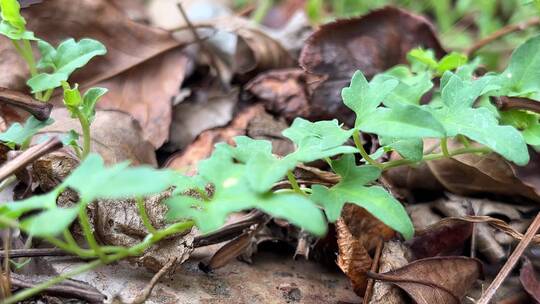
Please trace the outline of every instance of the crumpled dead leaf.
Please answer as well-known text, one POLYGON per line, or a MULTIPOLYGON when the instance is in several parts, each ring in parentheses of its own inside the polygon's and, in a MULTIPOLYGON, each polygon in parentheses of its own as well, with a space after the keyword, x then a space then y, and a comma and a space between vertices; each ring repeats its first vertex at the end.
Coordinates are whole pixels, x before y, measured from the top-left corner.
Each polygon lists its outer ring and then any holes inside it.
POLYGON ((369 273, 369 277, 394 284, 402 289, 411 296, 414 301, 419 304, 431 304, 435 303, 454 304, 459 304, 468 291, 478 279, 483 276, 482 263, 478 260, 473 258, 463 257, 434 257, 414 261, 401 268, 384 273, 369 273))
MULTIPOLYGON (((104 244, 115 246, 131 247, 143 241, 149 233, 143 223, 134 199, 128 199, 124 200, 99 200, 90 206, 90 217, 93 229, 96 233, 98 239, 104 244)), ((189 230, 169 237, 156 244, 147 250, 143 255, 131 260, 157 273, 170 259, 176 259, 176 266, 181 264, 188 258, 193 249, 192 245, 194 236, 189 230)), ((144 202, 151 224, 157 229, 161 229, 167 227, 166 216, 167 208, 162 201, 171 196, 171 191, 167 191, 162 193, 145 198, 144 202)))
POLYGON ((343 209, 341 218, 336 223, 336 229, 337 241, 339 252, 337 263, 342 270, 350 279, 352 283, 354 291, 359 295, 364 294, 367 283, 366 273, 370 270, 372 259, 368 252, 375 248, 380 240, 388 240, 396 234, 393 230, 374 217, 363 208, 350 204, 346 204, 343 209))
MULTIPOLYGON (((109 109, 118 109, 129 112, 140 121, 145 136, 158 148, 168 138, 169 126, 171 119, 171 97, 177 93, 186 71, 186 58, 182 53, 181 46, 186 43, 173 39, 168 32, 133 22, 111 3, 104 0, 85 0, 81 1, 55 0, 32 5, 22 11, 28 22, 27 27, 35 32, 37 36, 55 45, 71 36, 76 39, 87 38, 97 39, 106 45, 108 52, 106 56, 97 57, 89 64, 71 77, 72 81, 80 84, 83 89, 93 85, 109 87, 111 90, 97 106, 109 109)), ((16 58, 16 54, 6 39, 2 37, 0 41, 0 71, 8 71, 0 81, 0 86, 25 91, 24 83, 28 73, 24 62, 16 58)))
POLYGON ((451 252, 462 247, 467 239, 468 239, 472 236, 474 224, 466 222, 455 221, 451 222, 440 222, 429 227, 422 231, 416 231, 416 234, 414 238, 407 242, 416 259, 421 259, 451 252))
MULTIPOLYGON (((380 263, 378 271, 381 272, 389 272, 400 268, 408 264, 410 253, 408 248, 402 243, 398 241, 390 241, 385 243, 381 254, 380 263)), ((406 297, 402 290, 391 284, 380 281, 376 281, 374 285, 372 296, 369 303, 372 304, 402 304, 407 303, 405 299, 406 297)))
POLYGON ((253 79, 245 86, 245 90, 251 93, 259 100, 263 101, 266 109, 270 112, 283 117, 290 121, 299 116, 304 117, 310 116, 310 109, 308 101, 309 98, 306 89, 309 83, 318 78, 318 76, 304 73, 302 69, 284 69, 282 70, 273 70, 259 75, 253 79))
POLYGON ((534 300, 538 303, 540 303, 540 281, 536 272, 533 265, 528 258, 525 258, 522 267, 520 271, 520 275, 519 277, 523 287, 534 300))
POLYGON ((194 94, 184 100, 173 108, 173 120, 171 126, 170 137, 169 141, 164 148, 169 151, 177 151, 183 149, 190 144, 201 133, 206 130, 224 126, 231 121, 238 98, 238 89, 233 89, 228 92, 225 92, 214 85, 209 88, 197 88, 189 87, 194 94))
POLYGON ((337 119, 353 126, 354 116, 350 110, 342 103, 340 94, 343 87, 347 86, 355 70, 362 70, 368 79, 374 75, 398 64, 406 62, 406 54, 410 49, 420 46, 434 50, 437 58, 445 54, 437 38, 432 24, 424 17, 393 7, 387 7, 371 12, 361 17, 339 20, 322 26, 310 36, 303 49, 299 61, 300 65, 309 73, 323 76, 322 80, 309 84, 310 95, 311 119, 337 119))

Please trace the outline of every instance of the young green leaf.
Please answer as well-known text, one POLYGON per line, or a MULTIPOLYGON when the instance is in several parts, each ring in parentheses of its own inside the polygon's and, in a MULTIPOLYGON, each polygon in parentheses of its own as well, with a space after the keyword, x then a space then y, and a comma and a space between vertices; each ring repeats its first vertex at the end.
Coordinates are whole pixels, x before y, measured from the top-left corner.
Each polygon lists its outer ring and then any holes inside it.
POLYGON ((297 150, 293 153, 287 156, 288 159, 294 159, 300 162, 308 162, 327 157, 331 157, 339 154, 352 153, 358 152, 356 148, 349 146, 342 146, 351 136, 354 130, 345 130, 339 125, 337 120, 327 121, 310 122, 301 118, 296 118, 291 126, 281 133, 295 143, 297 150))
POLYGON ((333 222, 337 220, 345 203, 352 203, 364 208, 369 212, 391 228, 401 233, 404 237, 408 239, 412 237, 414 232, 413 226, 403 206, 387 192, 381 187, 377 186, 365 187, 366 184, 375 180, 380 176, 381 171, 375 167, 371 166, 356 166, 353 155, 344 155, 340 160, 333 162, 333 168, 337 174, 341 175, 341 181, 336 185, 330 188, 319 185, 313 185, 311 199, 323 206, 326 212, 329 221, 333 222))
POLYGON ((79 194, 81 201, 85 203, 89 203, 98 198, 113 199, 137 197, 141 197, 163 191, 174 184, 175 178, 180 174, 167 170, 158 170, 148 167, 129 167, 127 162, 120 163, 110 167, 105 167, 103 160, 98 154, 89 154, 87 158, 66 178, 62 184, 63 187, 69 187, 75 189, 79 194))
POLYGON ((492 112, 485 108, 472 108, 473 102, 489 88, 492 81, 496 81, 495 77, 487 76, 472 82, 468 81, 464 81, 457 75, 451 74, 442 90, 442 105, 438 107, 427 107, 433 114, 444 125, 447 137, 453 137, 460 134, 468 137, 490 148, 504 157, 520 165, 526 164, 529 160, 529 156, 526 144, 522 136, 514 127, 508 126, 500 126, 496 118, 492 112))
POLYGON ((18 123, 13 123, 8 130, 0 134, 0 141, 7 146, 13 150, 16 146, 19 146, 28 141, 42 128, 53 123, 55 121, 51 118, 44 121, 40 121, 31 115, 27 120, 23 126, 18 123))
MULTIPOLYGON (((267 192, 267 188, 258 188, 258 184, 266 181, 253 184, 250 180, 253 176, 252 169, 246 165, 235 161, 231 154, 231 150, 224 148, 222 144, 220 148, 215 150, 209 159, 200 162, 198 170, 202 178, 214 186, 213 195, 208 201, 184 194, 172 198, 167 201, 169 208, 169 219, 179 219, 192 218, 204 233, 217 229, 222 226, 230 213, 252 208, 256 208, 278 217, 284 218, 317 235, 325 234, 326 224, 322 213, 314 203, 301 195, 295 194, 276 194, 267 192)), ((257 141, 249 140, 239 144, 243 139, 237 140, 237 152, 242 151, 244 144, 256 144, 257 141)), ((261 151, 265 149, 260 149, 257 154, 268 155, 261 151)), ((244 154, 240 153, 236 156, 243 159, 244 154)), ((259 171, 258 174, 266 174, 259 171)))
POLYGON ((540 100, 540 35, 530 39, 520 46, 512 53, 508 67, 500 74, 502 87, 499 95, 528 97, 533 99, 540 100))
POLYGON ((343 88, 342 95, 344 103, 357 114, 355 127, 364 132, 374 133, 380 136, 408 138, 437 137, 444 137, 444 129, 440 123, 430 113, 419 106, 413 104, 416 101, 402 102, 405 95, 418 96, 419 92, 417 87, 405 85, 399 87, 400 92, 393 96, 392 93, 398 88, 399 82, 397 79, 389 75, 374 78, 369 84, 359 70, 354 75, 350 87, 343 88), (388 108, 379 106, 383 100, 387 99, 391 101, 388 108))
POLYGON ((423 143, 422 139, 416 138, 410 139, 406 139, 386 137, 379 137, 380 143, 384 147, 394 150, 400 154, 403 158, 415 161, 420 161, 423 157, 423 143))
POLYGON ((349 87, 344 88, 342 91, 342 97, 344 104, 356 113, 356 127, 365 119, 369 117, 394 89, 398 86, 399 82, 397 79, 388 79, 373 81, 369 84, 361 71, 357 71, 353 76, 349 87))
POLYGON ((373 78, 372 82, 376 83, 384 81, 384 80, 393 78, 398 80, 399 82, 395 89, 390 92, 383 102, 385 106, 390 107, 396 104, 408 104, 419 105, 423 95, 430 91, 433 86, 430 73, 425 72, 421 72, 418 74, 413 74, 407 67, 400 65, 389 70, 382 74, 378 74, 373 78))
POLYGON ((19 40, 23 39, 30 40, 36 40, 33 33, 26 30, 25 26, 26 22, 20 14, 20 3, 16 0, 0 0, 0 33, 4 35, 13 40, 19 40))
POLYGON ((451 53, 446 55, 438 62, 437 67, 436 69, 439 75, 442 75, 444 72, 457 69, 457 68, 466 64, 468 60, 467 56, 461 53, 453 52, 451 53))
POLYGON ((13 202, 11 202, 0 205, 0 215, 6 216, 13 219, 17 219, 25 213, 35 210, 44 209, 50 209, 56 207, 56 202, 58 195, 62 192, 63 188, 62 187, 58 187, 45 194, 38 195, 34 195, 24 200, 13 202))
POLYGON ((524 138, 527 144, 536 146, 540 144, 540 115, 526 111, 518 110, 501 111, 500 114, 501 118, 500 120, 501 124, 505 125, 509 125, 514 127, 520 131, 524 138))
POLYGON ((75 70, 82 67, 88 63, 93 57, 106 54, 106 49, 104 45, 98 41, 91 39, 81 39, 78 43, 73 39, 68 39, 60 44, 56 49, 48 43, 42 40, 38 41, 38 48, 42 56, 38 64, 38 68, 43 69, 50 69, 50 73, 41 73, 29 79, 27 83, 31 88, 33 93, 55 88, 61 86, 62 81, 66 81, 75 70))
POLYGON ((34 215, 21 221, 20 225, 21 229, 28 233, 30 235, 40 237, 53 237, 60 234, 71 225, 76 218, 80 207, 62 208, 54 208, 45 210, 36 215, 34 215))
POLYGON ((104 95, 108 92, 108 89, 99 87, 89 88, 83 95, 82 107, 81 111, 86 118, 90 121, 93 121, 95 114, 95 107, 97 103, 101 98, 104 95))
POLYGON ((407 57, 408 60, 411 64, 415 70, 420 70, 420 66, 424 69, 436 70, 438 66, 438 62, 433 51, 429 49, 428 50, 420 48, 415 48, 408 52, 407 57))

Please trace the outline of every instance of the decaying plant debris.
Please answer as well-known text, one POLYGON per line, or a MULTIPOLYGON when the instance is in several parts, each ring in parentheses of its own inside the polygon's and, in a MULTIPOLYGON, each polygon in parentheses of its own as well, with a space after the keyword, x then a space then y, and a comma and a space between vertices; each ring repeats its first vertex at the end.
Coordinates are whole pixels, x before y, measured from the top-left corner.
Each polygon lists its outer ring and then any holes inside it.
POLYGON ((296 0, 270 1, 80 0, 0 0, 0 182, 3 271, 0 275, 0 299, 61 303, 74 300, 92 303, 419 303, 528 303, 539 301, 540 235, 535 229, 540 225, 540 105, 540 81, 534 71, 540 69, 539 11, 532 4, 495 2, 488 10, 469 3, 459 11, 450 0, 424 7, 390 1, 395 6, 329 1, 296 0), (82 51, 87 42, 92 55, 79 61, 55 87, 35 80, 39 73, 60 76, 63 42, 82 51), (43 43, 28 38, 31 33, 50 44, 49 54, 43 43), (20 5, 23 23, 10 8, 20 5), (44 219, 45 212, 62 213, 44 219), (530 18, 518 24, 515 16, 530 18))

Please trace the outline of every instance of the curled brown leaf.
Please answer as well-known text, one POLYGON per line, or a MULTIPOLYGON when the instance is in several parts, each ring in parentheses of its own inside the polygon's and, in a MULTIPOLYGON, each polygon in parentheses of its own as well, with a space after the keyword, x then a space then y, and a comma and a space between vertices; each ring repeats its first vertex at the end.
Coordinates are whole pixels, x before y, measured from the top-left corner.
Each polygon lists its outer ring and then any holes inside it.
POLYGON ((446 304, 459 304, 468 291, 478 279, 483 276, 482 263, 478 260, 473 258, 461 257, 436 257, 417 260, 399 269, 384 273, 368 273, 369 277, 394 284, 407 292, 416 303, 421 304, 443 303, 446 304))

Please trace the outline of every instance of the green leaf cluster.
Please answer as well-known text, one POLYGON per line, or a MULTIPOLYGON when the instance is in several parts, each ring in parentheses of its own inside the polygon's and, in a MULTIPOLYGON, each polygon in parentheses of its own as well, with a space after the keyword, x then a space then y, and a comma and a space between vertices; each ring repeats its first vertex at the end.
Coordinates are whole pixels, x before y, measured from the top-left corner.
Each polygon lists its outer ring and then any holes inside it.
POLYGON ((20 123, 13 123, 8 130, 0 134, 0 142, 7 146, 11 149, 14 149, 18 146, 22 146, 29 142, 34 135, 41 129, 46 126, 52 124, 54 120, 50 118, 44 121, 37 120, 34 116, 30 116, 22 126, 20 123))
POLYGON ((104 45, 98 41, 86 38, 77 42, 73 39, 69 39, 61 43, 56 49, 48 43, 42 40, 38 40, 38 48, 41 54, 41 58, 38 62, 37 67, 41 70, 45 71, 34 76, 27 81, 28 87, 29 85, 33 93, 53 89, 61 86, 63 82, 67 81, 70 75, 76 70, 86 65, 93 57, 106 54, 106 49, 104 45))
POLYGON ((4 35, 13 40, 19 40, 23 39, 30 40, 36 40, 33 33, 26 30, 26 22, 24 18, 20 15, 20 3, 16 0, 0 0, 0 34, 4 35))

